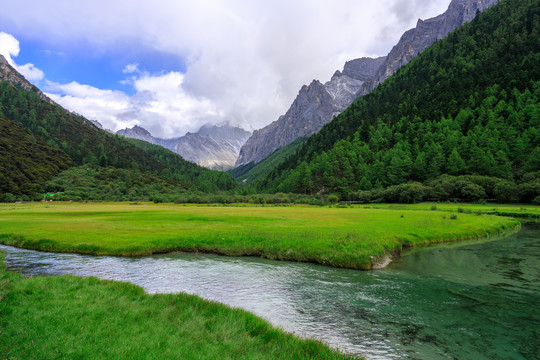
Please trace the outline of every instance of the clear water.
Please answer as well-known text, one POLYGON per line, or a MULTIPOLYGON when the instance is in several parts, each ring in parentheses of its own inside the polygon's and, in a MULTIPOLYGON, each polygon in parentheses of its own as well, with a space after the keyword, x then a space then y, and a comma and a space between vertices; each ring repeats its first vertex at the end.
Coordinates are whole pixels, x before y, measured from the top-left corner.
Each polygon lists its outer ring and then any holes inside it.
POLYGON ((8 253, 6 262, 8 269, 28 276, 70 274, 131 282, 141 286, 149 293, 165 293, 186 292, 248 310, 297 335, 319 339, 346 352, 360 353, 372 359, 540 359, 540 223, 527 223, 519 233, 501 240, 435 247, 408 253, 385 269, 371 272, 337 269, 310 264, 271 261, 255 258, 234 258, 195 254, 170 254, 141 258, 96 257, 68 254, 43 253, 1 246, 8 253))

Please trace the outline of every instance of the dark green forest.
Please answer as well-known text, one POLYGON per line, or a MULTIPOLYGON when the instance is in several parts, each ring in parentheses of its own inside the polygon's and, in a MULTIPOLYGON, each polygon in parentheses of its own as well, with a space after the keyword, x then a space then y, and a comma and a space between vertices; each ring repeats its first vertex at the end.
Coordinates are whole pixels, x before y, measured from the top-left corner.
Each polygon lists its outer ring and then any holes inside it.
POLYGON ((501 184, 498 198, 503 199, 502 188, 513 188, 516 192, 512 200, 529 201, 540 194, 540 2, 536 0, 508 0, 502 1, 444 39, 434 44, 367 95, 357 101, 305 143, 296 154, 286 160, 263 181, 258 190, 303 193, 338 193, 342 199, 381 200, 380 189, 410 183, 409 188, 419 185, 432 189, 429 183, 447 174, 439 183, 452 183, 454 187, 459 180, 470 186, 463 194, 453 191, 439 192, 427 191, 421 192, 422 198, 444 199, 455 198, 466 200, 497 197, 495 193, 486 188, 478 189, 482 182, 470 180, 488 177, 501 184), (536 189, 536 196, 530 195, 530 188, 536 189), (468 194, 472 188, 477 189, 477 194, 468 194), (519 187, 529 189, 518 194, 519 187))
POLYGON ((40 137, 36 137, 21 126, 7 119, 0 117, 0 201, 7 202, 16 200, 15 194, 25 194, 25 200, 30 200, 32 195, 37 194, 42 190, 42 186, 45 181, 57 175, 62 171, 74 165, 73 160, 64 152, 49 145, 40 137))
POLYGON ((133 201, 140 200, 162 202, 162 199, 175 199, 189 191, 193 185, 171 180, 165 180, 158 176, 140 171, 94 165, 82 165, 84 166, 73 167, 61 173, 56 177, 45 184, 45 190, 52 195, 49 199, 60 200, 98 200, 119 201, 133 201))
POLYGON ((11 130, 2 131, 2 146, 4 150, 9 146, 9 155, 2 156, 0 163, 2 178, 2 192, 17 195, 26 195, 31 197, 44 190, 45 181, 51 179, 69 166, 85 164, 119 168, 148 173, 159 177, 166 181, 182 182, 203 191, 218 191, 233 189, 237 185, 231 175, 206 169, 183 159, 178 155, 161 147, 149 144, 136 146, 122 137, 97 129, 84 118, 69 112, 59 106, 42 101, 36 93, 12 86, 9 82, 4 81, 0 83, 0 118, 10 119, 3 122, 3 127, 11 130), (22 143, 17 146, 13 145, 19 135, 7 139, 8 133, 14 133, 24 131, 19 139, 22 143), (42 154, 46 149, 48 156, 42 156, 34 162, 29 154, 42 154), (25 166, 40 176, 29 177, 28 171, 21 171, 25 166), (31 186, 21 186, 30 180, 31 186), (14 166, 14 164, 24 164, 24 166, 14 166), (51 148, 59 150, 54 152, 51 148))

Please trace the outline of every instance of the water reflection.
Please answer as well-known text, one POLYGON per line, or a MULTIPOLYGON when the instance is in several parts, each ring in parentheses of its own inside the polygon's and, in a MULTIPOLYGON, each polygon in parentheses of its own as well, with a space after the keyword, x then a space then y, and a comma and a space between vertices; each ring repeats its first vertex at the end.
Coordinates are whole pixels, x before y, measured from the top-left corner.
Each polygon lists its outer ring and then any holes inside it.
POLYGON ((298 335, 317 338, 346 351, 364 354, 373 359, 446 359, 531 359, 540 358, 540 347, 538 337, 540 305, 540 245, 540 223, 525 225, 520 233, 502 240, 449 248, 436 247, 407 255, 386 270, 370 272, 337 269, 309 264, 270 261, 256 258, 234 258, 193 254, 168 254, 142 258, 93 257, 69 254, 53 254, 3 247, 8 253, 6 263, 9 269, 27 275, 47 275, 70 274, 133 282, 151 293, 172 293, 182 291, 251 311, 298 335))

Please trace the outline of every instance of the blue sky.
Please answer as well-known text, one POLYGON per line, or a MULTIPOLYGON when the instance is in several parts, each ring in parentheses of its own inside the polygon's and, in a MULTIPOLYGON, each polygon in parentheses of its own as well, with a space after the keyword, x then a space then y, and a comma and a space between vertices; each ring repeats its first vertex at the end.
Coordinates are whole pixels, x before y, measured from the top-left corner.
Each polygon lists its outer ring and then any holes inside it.
POLYGON ((364 56, 386 55, 404 31, 416 25, 417 20, 435 16, 445 11, 451 0, 278 0, 263 2, 244 0, 152 0, 94 0, 90 2, 55 0, 7 1, 0 14, 0 33, 8 34, 0 48, 5 53, 11 51, 13 64, 34 78, 34 82, 54 100, 66 108, 98 121, 111 131, 140 124, 158 137, 178 137, 189 131, 197 131, 202 125, 226 122, 252 130, 268 125, 286 111, 302 86, 316 79, 325 82, 348 60, 364 56))
POLYGON ((87 41, 82 41, 68 45, 45 42, 40 39, 26 39, 20 36, 19 40, 21 49, 20 54, 16 58, 18 63, 32 63, 47 74, 47 78, 54 82, 67 83, 74 81, 84 84, 89 84, 98 88, 124 91, 131 95, 135 95, 135 89, 131 86, 122 83, 126 76, 123 71, 127 64, 138 64, 138 67, 152 73, 158 73, 166 70, 171 71, 186 72, 186 67, 182 58, 175 54, 153 51, 154 49, 142 48, 136 43, 131 44, 127 43, 119 44, 113 49, 102 51, 96 49, 87 41))

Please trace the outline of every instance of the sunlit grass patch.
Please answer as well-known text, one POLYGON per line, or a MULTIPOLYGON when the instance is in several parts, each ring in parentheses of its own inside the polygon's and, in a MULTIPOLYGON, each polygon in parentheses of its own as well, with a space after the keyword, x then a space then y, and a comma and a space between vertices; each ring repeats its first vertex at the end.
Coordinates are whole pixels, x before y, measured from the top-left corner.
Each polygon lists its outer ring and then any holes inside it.
POLYGON ((440 215, 446 212, 418 210, 399 211, 356 207, 336 208, 302 206, 288 207, 224 207, 165 205, 148 204, 141 206, 120 203, 98 204, 43 204, 0 205, 0 240, 5 244, 40 250, 102 255, 137 256, 176 250, 209 252, 236 256, 241 255, 260 256, 272 259, 313 262, 331 266, 361 269, 369 269, 378 258, 407 246, 488 236, 520 226, 516 220, 489 215, 481 216, 463 213, 455 218, 440 215))

